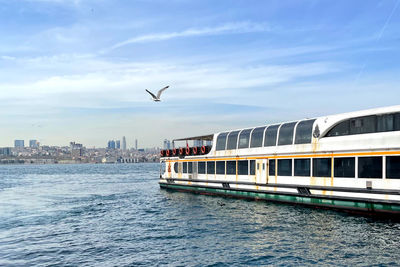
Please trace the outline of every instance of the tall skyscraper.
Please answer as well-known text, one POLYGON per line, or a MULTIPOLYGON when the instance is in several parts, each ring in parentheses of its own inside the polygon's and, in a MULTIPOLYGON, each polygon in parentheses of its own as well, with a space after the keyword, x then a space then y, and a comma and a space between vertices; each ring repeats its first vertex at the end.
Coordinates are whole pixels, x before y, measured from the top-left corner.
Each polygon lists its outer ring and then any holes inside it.
POLYGON ((35 148, 39 147, 39 142, 36 140, 30 140, 29 143, 29 147, 31 148, 35 148))
POLYGON ((108 144, 107 148, 111 149, 115 149, 116 148, 115 143, 115 141, 114 140, 110 140, 109 142, 108 140, 108 144))
POLYGON ((125 136, 123 136, 122 141, 122 150, 125 151, 126 151, 127 146, 126 145, 126 140, 125 136))
POLYGON ((139 140, 135 139, 135 150, 139 149, 138 148, 138 141, 139 140))
POLYGON ((20 147, 24 147, 24 140, 15 140, 14 143, 14 147, 17 147, 15 148, 20 147))
POLYGON ((166 149, 170 149, 171 147, 170 140, 166 139, 164 141, 163 148, 166 149))
POLYGON ((119 149, 121 148, 120 140, 117 140, 116 143, 116 148, 119 149))

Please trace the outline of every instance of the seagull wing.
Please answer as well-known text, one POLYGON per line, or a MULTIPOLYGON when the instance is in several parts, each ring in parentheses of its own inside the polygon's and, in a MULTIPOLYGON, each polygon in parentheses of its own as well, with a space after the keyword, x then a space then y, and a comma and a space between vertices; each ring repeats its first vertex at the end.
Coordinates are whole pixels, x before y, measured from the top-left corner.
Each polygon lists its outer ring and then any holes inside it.
POLYGON ((144 90, 147 91, 155 100, 157 98, 153 93, 146 89, 144 90))
POLYGON ((170 87, 168 86, 165 87, 159 90, 157 94, 157 98, 159 99, 163 91, 167 89, 168 88, 170 87))

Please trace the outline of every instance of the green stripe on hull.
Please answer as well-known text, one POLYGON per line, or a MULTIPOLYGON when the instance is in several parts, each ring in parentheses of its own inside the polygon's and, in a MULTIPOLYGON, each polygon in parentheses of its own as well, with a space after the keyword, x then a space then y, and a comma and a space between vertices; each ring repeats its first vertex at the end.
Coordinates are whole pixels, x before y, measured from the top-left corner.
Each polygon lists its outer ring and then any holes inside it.
POLYGON ((400 214, 400 205, 396 204, 369 203, 361 201, 338 200, 319 198, 302 196, 271 194, 260 192, 255 192, 241 191, 217 188, 202 187, 160 183, 160 187, 170 189, 190 191, 198 193, 214 194, 219 195, 224 195, 247 198, 268 200, 280 202, 294 203, 299 204, 328 207, 340 209, 344 209, 364 211, 372 213, 393 213, 400 214))

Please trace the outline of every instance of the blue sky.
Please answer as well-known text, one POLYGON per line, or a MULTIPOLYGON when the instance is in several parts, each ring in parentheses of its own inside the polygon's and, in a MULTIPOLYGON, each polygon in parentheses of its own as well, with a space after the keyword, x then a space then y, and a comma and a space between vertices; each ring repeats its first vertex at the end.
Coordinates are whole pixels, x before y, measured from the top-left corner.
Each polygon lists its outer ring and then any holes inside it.
POLYGON ((127 138, 128 146, 132 146, 136 137, 142 147, 160 146, 164 138, 175 138, 216 132, 224 130, 399 104, 400 90, 400 0, 368 1, 206 1, 174 0, 170 1, 44 0, 0 0, 0 121, 0 146, 12 146, 14 139, 36 139, 47 145, 66 145, 71 141, 81 142, 88 147, 104 147, 109 139, 127 138), (170 84, 160 103, 152 103, 144 89, 156 90, 170 84))

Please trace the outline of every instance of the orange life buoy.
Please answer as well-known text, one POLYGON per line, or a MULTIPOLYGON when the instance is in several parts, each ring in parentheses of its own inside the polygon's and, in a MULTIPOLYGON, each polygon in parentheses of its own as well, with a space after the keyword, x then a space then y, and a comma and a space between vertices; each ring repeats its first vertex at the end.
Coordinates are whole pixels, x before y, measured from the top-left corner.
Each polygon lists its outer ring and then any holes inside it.
POLYGON ((177 155, 177 149, 175 147, 173 150, 173 154, 174 156, 177 155))
POLYGON ((162 149, 160 152, 161 157, 165 156, 164 155, 164 151, 162 149))
POLYGON ((182 148, 179 149, 179 154, 182 155, 184 154, 184 149, 182 148))
POLYGON ((201 153, 204 154, 205 154, 206 150, 206 148, 207 147, 203 146, 201 148, 201 153))
POLYGON ((193 147, 193 154, 197 154, 198 150, 197 147, 193 147))
POLYGON ((168 150, 170 149, 166 150, 166 156, 170 156, 170 150, 168 150))
POLYGON ((186 155, 190 155, 190 148, 188 146, 186 149, 186 155))

